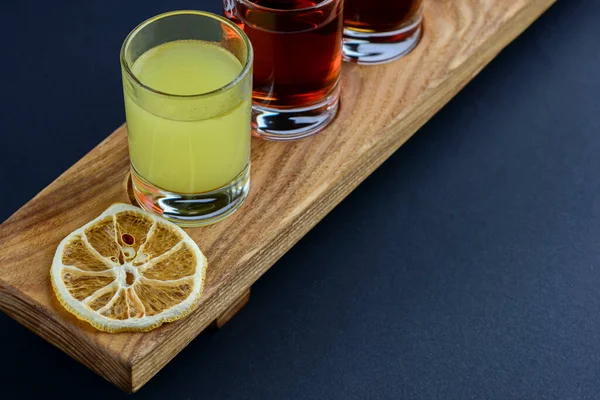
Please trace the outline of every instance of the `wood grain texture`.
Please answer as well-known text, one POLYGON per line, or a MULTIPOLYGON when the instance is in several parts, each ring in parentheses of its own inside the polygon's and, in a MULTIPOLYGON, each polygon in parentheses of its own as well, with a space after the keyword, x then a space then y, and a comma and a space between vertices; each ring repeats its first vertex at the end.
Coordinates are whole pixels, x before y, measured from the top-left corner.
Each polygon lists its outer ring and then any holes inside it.
POLYGON ((228 322, 249 302, 250 296, 250 289, 245 292, 237 299, 218 317, 214 321, 211 326, 218 329, 224 326, 228 322))
POLYGON ((197 308, 184 320, 165 325, 149 333, 105 334, 74 318, 61 307, 54 297, 49 282, 49 269, 56 246, 68 233, 94 218, 114 202, 128 202, 126 183, 129 163, 125 127, 121 127, 0 226, 0 308, 25 326, 126 391, 136 391, 204 329, 229 310, 277 260, 442 107, 491 60, 552 4, 553 0, 425 0, 425 33, 418 48, 407 57, 387 65, 372 67, 345 65, 343 71, 342 104, 339 116, 327 130, 317 136, 294 143, 275 143, 253 140, 251 190, 249 198, 239 211, 227 220, 209 227, 186 230, 207 255, 209 262, 205 291, 197 308))

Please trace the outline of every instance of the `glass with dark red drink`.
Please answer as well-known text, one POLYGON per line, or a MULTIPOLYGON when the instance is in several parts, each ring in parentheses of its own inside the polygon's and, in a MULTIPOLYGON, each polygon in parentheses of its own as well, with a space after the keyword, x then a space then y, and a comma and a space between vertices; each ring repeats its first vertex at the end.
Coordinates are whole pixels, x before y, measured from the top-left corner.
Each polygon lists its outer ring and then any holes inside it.
POLYGON ((271 140, 293 140, 312 135, 320 131, 333 120, 337 112, 339 100, 339 82, 342 58, 342 0, 224 0, 225 15, 240 25, 250 39, 255 55, 253 78, 253 134, 271 140))
POLYGON ((420 38, 422 30, 422 0, 345 0, 344 11, 344 43, 343 48, 345 60, 362 64, 379 64, 397 59, 410 52, 417 44, 420 38))

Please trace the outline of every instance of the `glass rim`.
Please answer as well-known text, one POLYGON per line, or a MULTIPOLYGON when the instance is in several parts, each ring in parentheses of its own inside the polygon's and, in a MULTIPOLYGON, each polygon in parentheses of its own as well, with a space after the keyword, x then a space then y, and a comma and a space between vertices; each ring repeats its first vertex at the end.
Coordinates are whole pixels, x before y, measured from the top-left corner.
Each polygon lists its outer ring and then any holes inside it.
POLYGON ((320 3, 316 4, 313 6, 295 9, 280 9, 267 7, 257 4, 250 0, 232 0, 235 2, 237 1, 255 9, 269 12, 284 13, 293 13, 309 11, 313 10, 317 10, 334 2, 340 0, 325 0, 320 3))
POLYGON ((162 13, 147 19, 135 27, 126 37, 121 48, 120 55, 120 62, 128 77, 145 90, 158 95, 173 98, 193 99, 213 96, 226 91, 234 87, 242 81, 249 73, 252 67, 253 61, 253 49, 248 37, 237 25, 226 18, 210 12, 191 10, 179 10, 162 13), (165 92, 155 89, 145 84, 134 74, 125 58, 125 52, 134 36, 138 33, 145 27, 161 19, 178 15, 193 15, 211 18, 223 23, 234 30, 242 39, 248 52, 247 58, 239 74, 232 80, 225 85, 211 91, 196 94, 182 95, 165 92))

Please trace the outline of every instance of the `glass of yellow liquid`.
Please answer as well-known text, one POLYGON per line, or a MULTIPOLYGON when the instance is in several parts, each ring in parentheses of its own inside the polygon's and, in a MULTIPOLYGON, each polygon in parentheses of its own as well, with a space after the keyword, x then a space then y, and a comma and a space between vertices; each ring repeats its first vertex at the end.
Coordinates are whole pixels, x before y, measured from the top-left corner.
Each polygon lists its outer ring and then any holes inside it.
POLYGON ((184 226, 198 226, 217 222, 230 215, 241 206, 249 191, 250 161, 252 70, 253 52, 248 38, 235 24, 224 18, 207 12, 191 11, 177 11, 159 15, 142 23, 127 36, 121 51, 121 61, 133 192, 140 206, 184 226))

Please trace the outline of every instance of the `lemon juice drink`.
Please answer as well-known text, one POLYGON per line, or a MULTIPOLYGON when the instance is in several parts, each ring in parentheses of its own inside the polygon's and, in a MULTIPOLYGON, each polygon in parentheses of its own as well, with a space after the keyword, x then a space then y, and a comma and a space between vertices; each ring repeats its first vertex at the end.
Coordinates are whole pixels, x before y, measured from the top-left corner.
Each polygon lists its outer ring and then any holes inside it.
MULTIPOLYGON (((230 98, 218 115, 202 115, 204 110, 182 107, 176 120, 156 115, 140 107, 126 94, 125 98, 131 162, 137 173, 159 188, 178 193, 203 193, 222 187, 234 180, 246 167, 249 161, 251 102, 249 98, 230 98)), ((239 75, 243 67, 233 54, 219 46, 201 41, 177 41, 164 44, 149 50, 139 57, 133 65, 132 71, 142 83, 158 91, 182 96, 213 92, 225 86, 239 75)), ((151 99, 155 108, 168 107, 159 96, 151 99)))
POLYGON ((173 221, 188 226, 202 225, 218 221, 230 214, 241 205, 249 189, 249 167, 251 116, 251 81, 252 49, 246 36, 238 27, 221 17, 209 13, 189 11, 161 14, 139 25, 126 39, 121 55, 133 192, 139 204, 147 210, 156 212, 173 221))

